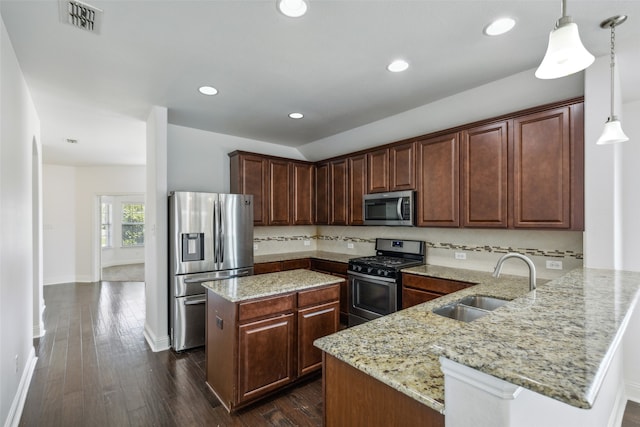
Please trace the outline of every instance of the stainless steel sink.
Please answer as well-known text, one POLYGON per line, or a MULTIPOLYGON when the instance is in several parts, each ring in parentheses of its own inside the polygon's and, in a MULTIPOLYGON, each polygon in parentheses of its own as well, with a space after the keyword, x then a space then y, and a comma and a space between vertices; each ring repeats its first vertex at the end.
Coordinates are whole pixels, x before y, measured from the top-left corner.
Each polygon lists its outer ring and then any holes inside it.
POLYGON ((460 300, 432 310, 435 314, 464 322, 470 322, 488 314, 492 311, 506 304, 508 300, 488 296, 478 295, 470 295, 460 300))
POLYGON ((461 299, 458 303, 468 306, 479 308, 485 310, 491 311, 496 309, 504 305, 510 301, 494 297, 479 295, 471 295, 461 299))
POLYGON ((457 303, 452 303, 433 310, 433 312, 439 315, 453 319, 462 321, 466 322, 470 322, 479 318, 489 313, 489 311, 476 308, 464 305, 457 303))

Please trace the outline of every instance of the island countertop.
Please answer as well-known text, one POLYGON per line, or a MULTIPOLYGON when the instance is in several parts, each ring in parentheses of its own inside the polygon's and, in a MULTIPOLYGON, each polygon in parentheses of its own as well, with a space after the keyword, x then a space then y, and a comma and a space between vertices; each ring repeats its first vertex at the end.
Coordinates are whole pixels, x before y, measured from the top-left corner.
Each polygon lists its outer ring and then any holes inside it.
POLYGON ((624 331, 632 308, 638 298, 640 286, 640 273, 607 270, 577 269, 558 279, 538 285, 537 291, 529 292, 527 278, 516 276, 502 276, 496 280, 488 273, 420 265, 403 272, 470 282, 477 285, 317 340, 316 347, 439 412, 444 413, 444 381, 438 358, 442 356, 485 373, 577 407, 588 408, 593 404, 610 360, 624 331), (473 322, 467 323, 436 315, 431 310, 469 295, 478 294, 513 299, 510 303, 473 322))
POLYGON ((293 292, 320 286, 339 283, 344 280, 339 277, 303 269, 296 269, 287 271, 233 278, 216 281, 203 282, 202 286, 229 301, 236 302, 293 292))

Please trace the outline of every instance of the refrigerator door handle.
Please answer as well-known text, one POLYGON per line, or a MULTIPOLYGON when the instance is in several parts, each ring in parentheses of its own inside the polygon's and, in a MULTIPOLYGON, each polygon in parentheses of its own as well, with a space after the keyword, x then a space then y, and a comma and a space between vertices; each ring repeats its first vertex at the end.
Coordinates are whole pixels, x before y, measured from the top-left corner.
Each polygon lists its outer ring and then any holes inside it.
POLYGON ((220 204, 217 198, 214 202, 213 228, 214 230, 213 240, 214 250, 214 261, 216 264, 216 269, 220 268, 217 264, 219 263, 218 255, 219 247, 218 235, 219 235, 218 223, 218 219, 220 207, 220 204))
POLYGON ((206 296, 202 296, 201 298, 186 300, 184 303, 185 306, 195 305, 204 304, 206 303, 206 296))
POLYGON ((224 216, 224 209, 222 209, 222 204, 220 204, 219 219, 219 260, 220 264, 224 264, 224 245, 225 241, 224 216))

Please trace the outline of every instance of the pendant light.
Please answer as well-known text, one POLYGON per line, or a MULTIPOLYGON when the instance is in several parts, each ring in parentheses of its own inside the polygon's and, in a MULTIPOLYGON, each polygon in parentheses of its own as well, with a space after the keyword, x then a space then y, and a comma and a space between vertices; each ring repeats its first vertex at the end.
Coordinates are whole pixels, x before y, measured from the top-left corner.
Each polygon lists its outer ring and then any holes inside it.
POLYGON ((571 17, 566 16, 566 0, 562 0, 562 16, 556 23, 553 31, 550 32, 548 47, 545 55, 540 65, 536 71, 535 76, 540 79, 551 79, 563 77, 583 70, 592 64, 595 60, 594 56, 585 49, 580 39, 577 25, 572 21, 571 17))
POLYGON ((610 28, 611 32, 610 53, 611 85, 611 91, 610 95, 611 105, 610 116, 606 122, 604 128, 603 133, 597 141, 597 144, 601 145, 627 141, 629 139, 624 133, 622 129, 621 124, 614 112, 614 94, 615 88, 614 84, 615 56, 615 27, 625 22, 628 17, 625 15, 618 15, 610 18, 602 22, 600 25, 602 29, 610 28))

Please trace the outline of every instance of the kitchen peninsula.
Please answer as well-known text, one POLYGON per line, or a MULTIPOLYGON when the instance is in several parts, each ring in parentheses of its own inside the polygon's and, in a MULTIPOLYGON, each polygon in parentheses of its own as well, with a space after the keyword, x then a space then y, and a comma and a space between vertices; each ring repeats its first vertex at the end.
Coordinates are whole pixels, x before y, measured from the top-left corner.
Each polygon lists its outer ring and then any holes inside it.
POLYGON ((339 325, 339 300, 342 278, 303 269, 294 270, 202 283, 207 290, 206 327, 206 377, 207 383, 228 411, 232 412, 290 384, 303 377, 321 368, 321 351, 313 346, 314 339, 337 332, 339 325))
POLYGON ((558 279, 539 285, 537 290, 529 292, 526 278, 511 276, 494 278, 488 273, 459 270, 425 265, 403 271, 407 273, 469 281, 477 285, 318 340, 314 343, 325 352, 323 373, 326 425, 361 425, 371 421, 402 420, 408 424, 443 425, 446 412, 448 426, 474 425, 478 426, 541 425, 607 425, 620 398, 619 344, 639 295, 640 274, 611 270, 577 269, 558 279), (433 309, 458 300, 467 295, 486 295, 513 300, 504 306, 469 324, 434 314, 433 309), (357 410, 342 398, 348 388, 350 395, 349 402, 358 401, 357 410), (414 412, 410 409, 412 401, 423 405, 414 412), (393 397, 394 401, 379 402, 379 396, 393 397), (367 384, 366 391, 355 385, 367 384))

